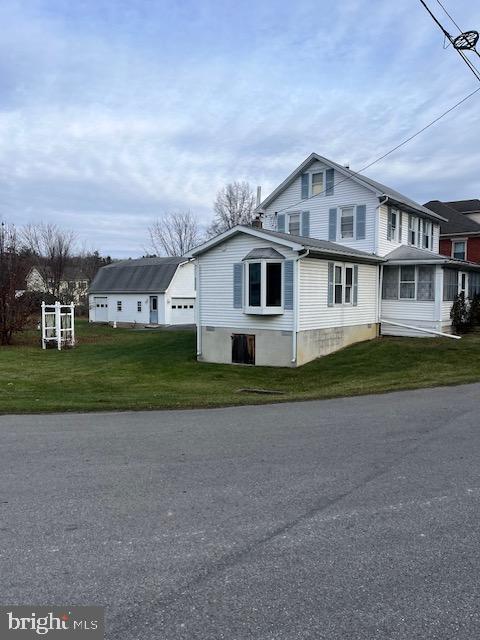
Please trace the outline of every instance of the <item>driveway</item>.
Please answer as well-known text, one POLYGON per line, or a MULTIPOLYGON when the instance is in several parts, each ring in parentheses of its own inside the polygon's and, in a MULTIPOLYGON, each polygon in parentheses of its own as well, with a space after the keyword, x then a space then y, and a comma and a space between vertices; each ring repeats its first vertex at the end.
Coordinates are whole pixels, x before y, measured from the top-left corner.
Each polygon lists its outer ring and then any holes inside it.
POLYGON ((195 411, 0 417, 0 604, 106 604, 108 638, 113 640, 324 639, 467 639, 478 638, 480 585, 480 384, 319 402, 195 411))

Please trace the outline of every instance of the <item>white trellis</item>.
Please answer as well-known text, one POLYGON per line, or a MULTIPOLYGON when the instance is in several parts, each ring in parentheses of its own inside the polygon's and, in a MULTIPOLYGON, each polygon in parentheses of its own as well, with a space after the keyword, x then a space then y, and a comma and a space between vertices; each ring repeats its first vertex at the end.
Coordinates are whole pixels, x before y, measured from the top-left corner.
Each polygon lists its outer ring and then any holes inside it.
POLYGON ((57 301, 52 305, 47 305, 42 301, 42 321, 41 325, 42 331, 42 348, 46 349, 48 344, 57 343, 57 349, 60 350, 64 347, 73 347, 75 343, 74 312, 74 303, 64 305, 57 301))

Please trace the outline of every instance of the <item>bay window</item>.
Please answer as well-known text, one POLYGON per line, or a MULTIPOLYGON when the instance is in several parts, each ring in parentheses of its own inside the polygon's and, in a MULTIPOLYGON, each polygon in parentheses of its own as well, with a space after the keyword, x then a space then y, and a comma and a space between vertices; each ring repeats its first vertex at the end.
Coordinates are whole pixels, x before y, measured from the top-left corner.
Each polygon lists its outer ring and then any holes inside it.
POLYGON ((261 314, 274 314, 283 312, 282 287, 282 283, 283 269, 281 261, 271 260, 260 260, 262 261, 246 262, 247 284, 247 300, 246 313, 261 314))

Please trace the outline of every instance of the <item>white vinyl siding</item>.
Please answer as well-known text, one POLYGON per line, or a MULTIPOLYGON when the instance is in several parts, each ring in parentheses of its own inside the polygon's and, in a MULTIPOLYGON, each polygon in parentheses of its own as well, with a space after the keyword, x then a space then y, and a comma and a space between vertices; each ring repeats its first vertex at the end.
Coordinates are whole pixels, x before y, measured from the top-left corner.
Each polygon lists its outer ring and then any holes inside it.
MULTIPOLYGON (((402 245, 409 245, 408 225, 409 213, 402 212, 401 236, 398 231, 396 238, 391 240, 388 239, 388 206, 382 205, 379 210, 378 245, 378 255, 385 256, 396 248, 402 245)), ((429 249, 438 254, 439 248, 439 225, 436 223, 432 223, 432 245, 429 249)), ((422 248, 422 241, 420 235, 420 241, 415 246, 422 248)), ((418 237, 418 218, 417 220, 417 239, 418 237)), ((400 226, 400 221, 398 217, 397 226, 400 226)))
POLYGON ((158 320, 160 324, 164 324, 165 312, 165 298, 164 294, 137 293, 127 294, 116 293, 114 294, 93 294, 89 295, 89 318, 91 322, 99 321, 95 317, 95 311, 94 298, 103 297, 106 299, 107 309, 107 317, 104 321, 113 322, 149 324, 150 320, 150 295, 157 295, 158 299, 158 320), (121 304, 121 311, 116 310, 119 301, 121 304), (141 311, 138 310, 138 303, 141 302, 141 311))
MULTIPOLYGON (((288 259, 295 258, 294 253, 287 248, 270 241, 242 234, 235 236, 218 246, 199 256, 198 311, 201 326, 229 327, 247 330, 265 329, 278 330, 293 330, 293 311, 285 309, 282 315, 251 315, 244 313, 244 310, 233 306, 233 264, 242 262, 243 258, 254 248, 273 247, 288 259)), ((244 295, 246 283, 242 285, 244 295)))
MULTIPOLYGON (((358 205, 366 205, 366 228, 365 239, 359 240, 352 238, 341 238, 338 234, 336 242, 370 253, 375 251, 375 223, 378 199, 373 192, 350 179, 345 180, 343 175, 335 170, 335 179, 334 194, 330 196, 321 195, 307 200, 301 200, 301 180, 300 176, 286 189, 282 192, 266 210, 266 214, 264 218, 264 228, 275 230, 276 221, 274 213, 280 211, 285 214, 302 210, 310 210, 310 237, 328 240, 329 214, 329 208, 338 208, 338 224, 340 224, 340 208, 358 205)), ((308 170, 309 174, 324 170, 326 166, 316 161, 308 170)))
MULTIPOLYGON (((328 260, 305 259, 300 261, 300 288, 299 331, 336 327, 359 325, 377 322, 377 280, 378 266, 358 264, 358 301, 356 307, 349 304, 335 305, 329 308, 327 295, 328 281, 328 260)), ((343 263, 348 267, 352 266, 351 263, 343 263)), ((335 262, 336 267, 342 263, 335 262)))

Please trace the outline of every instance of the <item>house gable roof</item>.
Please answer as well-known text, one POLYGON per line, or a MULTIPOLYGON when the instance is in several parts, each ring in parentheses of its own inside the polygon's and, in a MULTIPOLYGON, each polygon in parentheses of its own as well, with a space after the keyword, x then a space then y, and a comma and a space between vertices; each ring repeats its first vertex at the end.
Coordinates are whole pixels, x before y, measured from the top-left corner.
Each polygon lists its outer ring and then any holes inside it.
POLYGON ((465 214, 480 213, 480 199, 469 199, 471 200, 451 201, 444 203, 456 211, 465 214))
POLYGON ((204 253, 217 246, 235 235, 242 233, 256 237, 264 240, 269 239, 280 245, 286 246, 294 251, 300 252, 307 250, 313 254, 325 257, 334 257, 355 259, 359 261, 379 263, 384 259, 374 254, 365 252, 332 242, 313 238, 300 236, 247 226, 239 225, 229 230, 194 249, 189 253, 193 258, 204 253))
POLYGON ((164 293, 170 284, 180 264, 186 262, 185 257, 164 257, 162 258, 143 258, 136 260, 126 260, 110 264, 99 269, 89 289, 89 293, 164 293))
POLYGON ((442 217, 406 196, 395 190, 383 184, 378 182, 315 153, 313 153, 303 162, 258 206, 257 211, 260 212, 267 207, 313 163, 318 161, 334 169, 347 178, 350 178, 359 184, 374 192, 378 197, 386 197, 394 204, 402 206, 408 210, 412 211, 438 221, 442 220, 442 217))
MULTIPOLYGON (((461 234, 475 233, 480 234, 480 224, 468 216, 452 207, 452 203, 441 202, 437 200, 433 200, 426 203, 425 206, 446 219, 445 221, 441 223, 440 230, 440 235, 461 234)), ((472 201, 464 201, 468 202, 472 201)))

